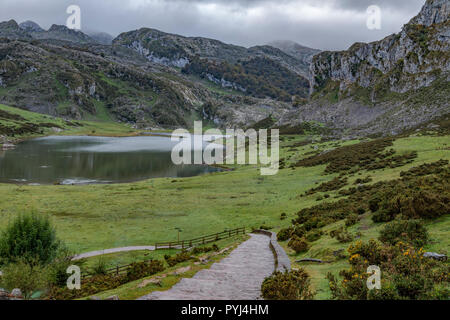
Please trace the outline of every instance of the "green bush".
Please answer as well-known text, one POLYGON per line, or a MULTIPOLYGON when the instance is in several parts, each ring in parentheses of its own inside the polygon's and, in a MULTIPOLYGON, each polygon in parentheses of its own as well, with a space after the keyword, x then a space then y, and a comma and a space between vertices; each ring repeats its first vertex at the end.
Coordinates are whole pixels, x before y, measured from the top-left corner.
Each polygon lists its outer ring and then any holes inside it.
POLYGON ((319 240, 323 234, 323 231, 319 230, 313 230, 308 232, 305 237, 308 242, 313 242, 319 240))
POLYGON ((300 238, 297 236, 295 236, 289 241, 288 246, 289 247, 294 250, 297 254, 300 253, 308 251, 309 247, 307 242, 304 238, 300 238))
POLYGON ((136 263, 131 264, 131 265, 127 271, 127 282, 132 281, 146 277, 155 274, 164 270, 164 267, 162 261, 156 260, 151 260, 153 261, 149 261, 136 263))
POLYGON ((300 269, 283 273, 279 272, 276 272, 265 279, 261 287, 262 297, 267 300, 310 300, 314 298, 315 293, 312 292, 310 286, 310 278, 304 269, 300 269))
POLYGON ((293 231, 293 228, 291 227, 287 228, 285 228, 280 230, 277 234, 277 240, 280 241, 285 241, 289 239, 292 235, 293 231))
POLYGON ((393 245, 400 241, 404 241, 412 244, 417 247, 422 247, 428 242, 429 236, 426 228, 421 220, 396 220, 386 224, 380 232, 379 240, 386 243, 393 245))
POLYGON ((67 280, 69 276, 66 271, 69 266, 76 264, 80 266, 81 263, 78 261, 75 263, 72 259, 72 254, 67 249, 63 247, 59 251, 56 258, 47 266, 48 271, 47 274, 48 278, 48 282, 50 285, 61 286, 66 286, 67 280))
POLYGON ((0 240, 0 257, 4 263, 15 262, 18 258, 22 258, 31 262, 36 260, 40 263, 46 264, 52 261, 55 257, 61 244, 57 238, 55 230, 52 226, 48 217, 33 213, 29 214, 22 214, 15 218, 1 235, 0 240))
POLYGON ((6 289, 11 291, 15 288, 19 288, 22 292, 25 298, 29 298, 33 292, 45 288, 47 284, 47 277, 46 270, 36 261, 30 261, 29 259, 17 258, 15 261, 8 264, 2 268, 3 275, 0 278, 0 287, 6 288, 6 289))
POLYGON ((353 241, 353 235, 346 229, 342 227, 331 231, 329 233, 332 238, 336 238, 340 243, 345 243, 353 241))
POLYGON ((96 262, 92 270, 92 274, 95 275, 106 275, 107 273, 107 264, 104 258, 102 257, 100 257, 96 262))
POLYGON ((188 251, 184 250, 183 251, 172 257, 169 255, 165 255, 164 257, 169 266, 172 267, 179 263, 187 261, 191 259, 191 255, 188 251))
POLYGON ((341 270, 340 275, 343 280, 338 280, 331 272, 327 276, 333 299, 363 300, 370 299, 403 299, 419 300, 440 299, 449 300, 449 292, 445 284, 449 284, 449 268, 446 263, 423 257, 423 250, 415 248, 408 244, 399 241, 396 245, 383 244, 373 240, 366 243, 359 241, 348 248, 350 269, 341 270), (382 270, 381 285, 381 290, 368 290, 366 283, 368 277, 367 268, 371 265, 377 265, 382 270))
POLYGON ((345 225, 348 227, 355 225, 359 220, 358 215, 356 214, 352 214, 348 216, 345 220, 345 225))

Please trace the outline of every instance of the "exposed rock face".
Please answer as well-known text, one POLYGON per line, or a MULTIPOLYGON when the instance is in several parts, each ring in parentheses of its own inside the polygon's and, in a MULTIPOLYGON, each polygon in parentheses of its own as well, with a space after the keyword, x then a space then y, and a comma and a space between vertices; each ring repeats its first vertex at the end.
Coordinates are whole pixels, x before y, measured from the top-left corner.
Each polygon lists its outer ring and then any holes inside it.
POLYGON ((41 28, 38 24, 32 21, 27 21, 20 23, 19 26, 22 29, 28 32, 44 32, 45 30, 41 28))
POLYGON ((411 20, 402 30, 399 34, 391 35, 380 41, 369 43, 356 43, 348 51, 334 52, 325 52, 315 56, 311 67, 312 77, 312 87, 314 91, 319 91, 326 85, 329 80, 340 82, 340 91, 344 91, 354 84, 366 88, 372 88, 373 99, 377 99, 377 94, 385 93, 383 89, 402 93, 429 85, 440 76, 442 72, 450 71, 449 55, 450 49, 450 25, 449 20, 450 8, 448 0, 428 0, 419 15, 411 20))
POLYGON ((87 32, 88 37, 89 36, 98 43, 100 44, 107 45, 111 45, 114 38, 110 34, 103 32, 87 32))
POLYGON ((67 28, 66 26, 53 24, 48 31, 40 32, 33 32, 32 34, 33 38, 38 39, 49 39, 56 40, 69 41, 74 42, 80 44, 87 44, 91 43, 92 44, 96 42, 93 39, 80 31, 67 28))
POLYGON ((0 22, 0 38, 19 39, 31 39, 31 37, 27 32, 20 28, 16 21, 14 20, 9 20, 11 21, 0 22))
POLYGON ((356 43, 348 51, 330 52, 323 52, 314 56, 311 66, 311 81, 312 101, 296 113, 286 115, 283 121, 288 122, 293 118, 297 121, 319 121, 339 129, 351 128, 355 134, 364 134, 381 133, 385 134, 398 133, 403 129, 410 128, 449 113, 450 41, 449 0, 428 0, 419 14, 403 27, 400 33, 389 36, 382 40, 370 43, 356 43))
POLYGON ((305 65, 309 67, 312 60, 313 56, 321 52, 321 50, 309 48, 301 45, 293 41, 285 40, 274 41, 269 43, 268 45, 279 49, 291 56, 295 57, 301 61, 305 65))
MULTIPOLYGON (((206 64, 211 62, 218 63, 225 63, 231 66, 229 69, 243 61, 249 61, 257 57, 269 59, 271 63, 275 63, 280 69, 285 68, 296 77, 300 76, 305 79, 306 93, 308 90, 309 85, 306 79, 309 71, 309 65, 304 61, 288 54, 277 48, 269 46, 256 46, 248 49, 243 47, 227 44, 211 39, 196 37, 185 37, 178 35, 165 33, 154 29, 143 28, 138 30, 120 34, 113 42, 114 45, 127 47, 134 50, 147 59, 152 62, 172 67, 184 68, 194 60, 198 62, 198 58, 207 61, 204 65, 205 70, 197 70, 197 74, 210 81, 218 83, 216 79, 225 84, 236 82, 231 79, 232 75, 224 70, 220 76, 215 75, 214 79, 207 76, 206 64)), ((257 65, 260 74, 264 74, 264 63, 257 65)), ((237 84, 242 88, 247 89, 241 84, 237 84)), ((228 84, 223 87, 230 87, 228 84)))

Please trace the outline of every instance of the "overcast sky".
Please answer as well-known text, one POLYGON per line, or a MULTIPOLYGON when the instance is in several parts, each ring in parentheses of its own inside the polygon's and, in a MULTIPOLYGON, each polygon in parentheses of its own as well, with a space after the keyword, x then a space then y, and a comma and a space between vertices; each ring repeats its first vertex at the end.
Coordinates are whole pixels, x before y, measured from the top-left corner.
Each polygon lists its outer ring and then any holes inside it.
POLYGON ((348 48, 352 43, 378 40, 392 33, 400 31, 401 27, 419 12, 426 0, 0 0, 0 21, 15 19, 18 23, 31 19, 47 30, 53 23, 65 24, 67 18, 66 9, 70 4, 80 5, 82 16, 82 29, 103 31, 115 36, 122 32, 148 27, 188 36, 202 36, 216 39, 226 42, 246 46, 265 44, 274 40, 292 40, 307 46, 324 50, 338 50, 348 48), (371 5, 378 5, 382 10, 381 30, 369 30, 366 26, 367 17, 366 8, 371 5))

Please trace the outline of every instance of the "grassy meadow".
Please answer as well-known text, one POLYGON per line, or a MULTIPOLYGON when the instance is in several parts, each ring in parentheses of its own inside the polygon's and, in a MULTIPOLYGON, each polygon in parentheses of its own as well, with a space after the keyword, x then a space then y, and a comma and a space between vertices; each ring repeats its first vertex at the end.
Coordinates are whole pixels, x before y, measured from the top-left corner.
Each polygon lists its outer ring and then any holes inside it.
MULTIPOLYGON (((158 241, 176 241, 178 234, 177 228, 182 230, 179 239, 188 239, 237 227, 258 228, 264 226, 276 231, 289 226, 299 210, 324 202, 333 202, 338 194, 338 190, 327 192, 329 198, 323 198, 321 192, 300 197, 306 191, 334 178, 339 174, 324 174, 325 165, 292 168, 288 166, 314 152, 324 151, 345 145, 355 144, 360 141, 338 141, 320 142, 317 136, 282 136, 280 157, 287 165, 275 176, 261 176, 258 165, 232 166, 234 170, 187 178, 161 178, 132 183, 108 185, 87 185, 71 186, 49 185, 33 186, 9 184, 0 184, 0 229, 19 213, 32 211, 50 216, 56 227, 58 235, 74 253, 126 246, 151 245, 158 241), (317 140, 305 146, 300 142, 311 139, 317 140), (287 219, 280 219, 281 213, 286 213, 287 219)), ((393 147, 399 155, 411 151, 417 151, 417 156, 412 162, 400 167, 368 171, 363 170, 349 176, 347 188, 353 185, 356 179, 370 176, 373 183, 386 180, 399 179, 400 172, 424 163, 428 163, 443 159, 450 159, 449 136, 417 135, 395 139, 393 147)), ((312 243, 309 252, 297 255, 282 242, 295 267, 305 267, 312 277, 312 284, 317 293, 316 299, 330 298, 326 273, 343 269, 348 264, 346 259, 324 264, 298 263, 294 261, 304 257, 324 259, 333 251, 347 248, 349 244, 342 244, 325 233, 320 239, 312 243)), ((66 130, 59 134, 72 135, 82 135, 87 134, 120 136, 137 134, 136 130, 121 124, 104 121, 80 121, 84 126, 71 127, 63 120, 15 109, 0 105, 0 110, 13 111, 36 123, 54 121, 66 130)), ((448 215, 427 224, 433 241, 424 249, 448 253, 450 242, 447 235, 450 230, 450 220, 448 215)), ((362 240, 376 238, 382 225, 373 223, 369 213, 365 213, 359 222, 349 230, 360 231, 362 240)), ((145 258, 150 255, 145 252, 134 252, 105 257, 111 266, 145 258)), ((135 294, 126 293, 136 284, 130 284, 119 290, 124 297, 134 297, 149 290, 140 290, 135 294)), ((328 231, 345 223, 341 221, 325 227, 323 231, 328 231)), ((155 258, 161 258, 164 251, 149 254, 155 258)), ((168 277, 167 288, 173 279, 168 277)), ((42 134, 49 134, 48 130, 42 134)))

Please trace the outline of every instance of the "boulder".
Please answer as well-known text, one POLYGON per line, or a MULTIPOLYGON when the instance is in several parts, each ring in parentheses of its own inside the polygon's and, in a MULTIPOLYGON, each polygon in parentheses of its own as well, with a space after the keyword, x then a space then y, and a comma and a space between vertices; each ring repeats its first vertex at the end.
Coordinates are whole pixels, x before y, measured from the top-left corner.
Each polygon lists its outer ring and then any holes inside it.
POLYGON ((432 258, 441 261, 445 261, 447 260, 447 256, 444 254, 440 254, 433 252, 425 252, 423 256, 428 258, 432 258))
POLYGON ((15 148, 15 145, 14 144, 6 143, 2 145, 2 149, 5 150, 11 149, 15 148))
POLYGON ((114 295, 112 296, 108 297, 104 300, 120 300, 118 296, 116 295, 114 295))
POLYGON ((16 288, 11 291, 11 296, 16 297, 14 298, 18 298, 22 297, 22 293, 20 289, 18 288, 16 288))

